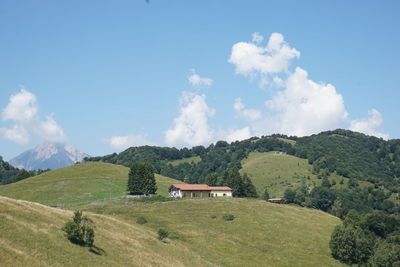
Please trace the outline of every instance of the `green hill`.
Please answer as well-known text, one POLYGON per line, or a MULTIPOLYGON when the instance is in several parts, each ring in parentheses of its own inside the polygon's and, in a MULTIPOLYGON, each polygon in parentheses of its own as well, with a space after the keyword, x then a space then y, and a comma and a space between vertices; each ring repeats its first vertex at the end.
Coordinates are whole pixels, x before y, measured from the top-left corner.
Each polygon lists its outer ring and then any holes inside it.
POLYGON ((101 207, 94 204, 87 204, 84 213, 94 220, 96 225, 95 245, 102 250, 101 255, 97 255, 84 248, 71 244, 64 236, 60 228, 72 216, 72 212, 53 208, 35 203, 0 197, 0 265, 5 266, 153 266, 276 266, 342 266, 331 258, 328 243, 333 228, 340 223, 339 219, 323 212, 293 206, 272 204, 259 200, 235 199, 198 199, 188 200, 101 207), (155 232, 160 228, 164 228, 173 235, 164 242, 157 240, 155 232), (148 220, 147 224, 139 225, 135 222, 138 216, 143 216, 148 220), (234 214, 235 220, 226 222, 221 217, 225 214, 234 214))
MULTIPOLYGON (((302 159, 297 157, 280 152, 275 151, 273 152, 251 152, 246 159, 242 160, 242 166, 241 173, 248 173, 259 194, 263 192, 266 187, 271 197, 282 197, 284 192, 288 188, 296 188, 305 183, 310 188, 321 185, 321 179, 318 179, 316 175, 312 173, 312 165, 310 165, 306 159, 302 159)), ((329 181, 335 181, 336 184, 334 188, 346 187, 348 183, 348 179, 333 173, 329 176, 329 181), (343 180, 343 185, 339 184, 341 180, 343 180)), ((364 184, 368 184, 365 181, 364 184)))
POLYGON ((73 213, 69 211, 53 208, 36 203, 0 197, 0 266, 122 266, 211 266, 207 259, 203 259, 197 254, 187 249, 184 243, 169 240, 169 244, 158 241, 155 232, 134 223, 127 223, 122 220, 108 216, 86 213, 95 223, 95 244, 99 249, 100 255, 91 252, 86 248, 75 245, 69 242, 61 229, 67 220, 71 219, 73 213))
MULTIPOLYGON (((37 202, 48 205, 54 205, 65 206, 105 199, 116 198, 126 195, 127 184, 129 168, 122 166, 107 163, 95 162, 88 162, 74 165, 52 171, 46 172, 40 175, 26 179, 16 183, 0 186, 0 195, 20 199, 37 202)), ((156 178, 158 189, 157 193, 164 196, 168 195, 168 187, 172 184, 182 182, 156 174, 156 178)))

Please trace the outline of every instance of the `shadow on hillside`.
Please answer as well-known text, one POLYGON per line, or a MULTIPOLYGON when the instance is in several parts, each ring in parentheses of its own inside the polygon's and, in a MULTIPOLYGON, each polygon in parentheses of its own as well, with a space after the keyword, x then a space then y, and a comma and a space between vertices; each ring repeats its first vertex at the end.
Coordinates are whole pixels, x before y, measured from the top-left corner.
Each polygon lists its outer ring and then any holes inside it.
POLYGON ((105 250, 102 249, 102 248, 95 246, 92 247, 88 250, 94 254, 99 255, 99 256, 106 255, 105 250))

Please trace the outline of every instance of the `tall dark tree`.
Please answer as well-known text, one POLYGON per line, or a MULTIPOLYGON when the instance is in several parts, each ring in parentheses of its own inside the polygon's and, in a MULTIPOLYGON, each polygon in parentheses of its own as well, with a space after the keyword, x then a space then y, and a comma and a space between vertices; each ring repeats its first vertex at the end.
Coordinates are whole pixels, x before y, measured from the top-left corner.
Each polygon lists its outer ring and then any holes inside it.
POLYGON ((366 263, 371 255, 373 254, 374 240, 372 237, 364 233, 362 229, 355 227, 352 225, 349 224, 345 225, 340 225, 335 228, 332 234, 330 244, 331 252, 333 257, 338 260, 349 265, 354 264, 361 264, 366 263))
POLYGON ((229 169, 224 172, 223 177, 223 185, 226 186, 230 187, 232 189, 232 193, 234 197, 244 197, 245 195, 243 180, 238 170, 233 169, 229 169))
POLYGON ((256 191, 256 189, 248 175, 245 173, 243 176, 243 181, 244 195, 247 197, 254 197, 254 198, 258 197, 258 195, 256 191))
POLYGON ((312 203, 314 208, 320 209, 324 211, 328 211, 331 207, 336 198, 334 192, 324 187, 315 187, 311 192, 312 203))
POLYGON ((139 195, 146 194, 155 194, 157 190, 157 186, 155 180, 154 169, 151 164, 147 163, 134 163, 131 168, 129 173, 128 186, 128 190, 130 194, 135 194, 139 195))
POLYGON ((215 173, 213 173, 206 176, 205 180, 205 184, 206 184, 210 186, 216 186, 218 183, 218 175, 215 173))
POLYGON ((284 197, 285 203, 294 203, 296 194, 296 191, 293 190, 289 188, 287 188, 284 193, 284 197))
POLYGON ((269 193, 267 189, 265 189, 262 195, 262 199, 268 201, 269 197, 270 199, 269 193))

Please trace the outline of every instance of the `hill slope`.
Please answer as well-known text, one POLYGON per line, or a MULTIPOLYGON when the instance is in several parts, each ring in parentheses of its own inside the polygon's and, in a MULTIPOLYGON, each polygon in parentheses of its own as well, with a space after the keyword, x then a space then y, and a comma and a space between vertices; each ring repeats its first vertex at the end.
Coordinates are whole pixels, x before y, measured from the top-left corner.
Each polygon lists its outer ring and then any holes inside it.
MULTIPOLYGON (((109 198, 120 197, 126 195, 127 184, 129 168, 122 166, 112 164, 96 162, 85 163, 77 164, 52 171, 46 172, 40 175, 26 179, 16 183, 0 186, 0 195, 9 197, 37 202, 48 205, 62 205, 60 206, 89 202, 109 198)), ((179 181, 159 175, 156 175, 158 189, 157 193, 162 195, 167 196, 168 188, 172 183, 179 183, 179 181)))
POLYGON ((340 223, 339 219, 328 214, 315 210, 286 205, 271 204, 261 200, 232 198, 234 199, 191 199, 158 203, 147 203, 143 205, 135 205, 105 206, 89 205, 82 207, 90 211, 105 214, 109 214, 131 223, 136 221, 137 216, 144 216, 148 221, 145 228, 156 230, 160 228, 164 228, 178 238, 189 250, 218 265, 227 266, 334 266, 339 264, 331 258, 328 245, 331 233, 334 227, 340 223), (228 222, 222 219, 223 214, 232 214, 236 218, 232 221, 228 222))
MULTIPOLYGON (((301 186, 302 184, 306 184, 310 189, 321 184, 322 180, 317 178, 317 175, 313 174, 312 171, 313 166, 309 164, 307 160, 280 152, 275 151, 273 152, 253 152, 249 153, 248 157, 242 161, 242 166, 241 173, 248 173, 259 194, 262 194, 264 189, 267 189, 271 197, 283 197, 284 191, 288 188, 294 189, 301 186)), ((348 179, 333 173, 329 176, 330 182, 335 181, 336 184, 333 188, 347 187, 348 179), (343 185, 339 184, 343 179, 343 185)), ((364 182, 360 182, 361 185, 370 183, 364 182)))
POLYGON ((68 243, 60 228, 72 216, 72 212, 48 207, 35 203, 0 197, 0 204, 2 208, 0 212, 0 265, 11 266, 46 266, 50 265, 73 266, 173 266, 307 266, 341 266, 338 262, 331 258, 328 246, 330 234, 335 226, 340 223, 339 219, 319 211, 284 205, 276 205, 258 200, 234 199, 200 199, 129 205, 99 207, 95 205, 87 205, 86 209, 100 214, 84 212, 95 221, 96 227, 95 245, 103 250, 102 255, 96 255, 81 247, 68 243), (161 227, 171 232, 175 236, 164 243, 156 239, 155 233, 161 227), (221 216, 228 213, 233 214, 236 220, 229 222, 222 220, 221 216), (148 223, 140 226, 135 222, 138 216, 146 216, 148 223))
POLYGON ((67 220, 71 219, 73 212, 57 209, 30 202, 0 197, 0 266, 125 266, 211 266, 211 264, 186 248, 182 243, 170 241, 168 245, 157 240, 155 233, 136 224, 129 224, 123 221, 107 216, 92 214, 85 214, 95 221, 95 245, 99 248, 101 255, 90 252, 85 248, 70 243, 65 237, 61 229, 67 220))

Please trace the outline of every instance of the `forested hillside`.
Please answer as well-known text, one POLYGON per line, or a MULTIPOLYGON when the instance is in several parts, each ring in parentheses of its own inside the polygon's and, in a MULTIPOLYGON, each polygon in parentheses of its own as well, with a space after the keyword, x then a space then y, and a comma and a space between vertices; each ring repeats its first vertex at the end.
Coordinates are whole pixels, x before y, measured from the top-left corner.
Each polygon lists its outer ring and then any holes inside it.
POLYGON ((241 160, 247 157, 249 152, 258 152, 279 151, 305 159, 312 165, 314 173, 326 172, 331 173, 335 172, 339 175, 349 178, 368 181, 385 186, 396 192, 400 192, 396 182, 400 176, 400 139, 386 141, 382 139, 346 130, 339 130, 323 132, 319 134, 301 138, 278 135, 267 136, 259 138, 255 137, 247 140, 234 142, 230 144, 224 141, 220 141, 207 147, 197 146, 190 149, 186 148, 181 149, 162 147, 155 147, 147 146, 130 148, 118 154, 116 153, 102 157, 87 158, 88 161, 101 161, 129 166, 134 162, 143 161, 152 163, 158 173, 181 180, 193 183, 203 183, 208 174, 215 173, 219 174, 229 168, 241 169, 241 160), (199 155, 201 161, 185 162, 181 164, 169 164, 174 160, 187 158, 199 155))
MULTIPOLYGON (((399 200, 400 186, 400 140, 386 140, 346 130, 339 129, 305 137, 291 137, 283 135, 275 135, 251 138, 247 140, 234 142, 230 144, 224 141, 220 141, 207 147, 200 146, 182 149, 144 146, 130 148, 118 154, 116 153, 102 157, 87 158, 86 161, 101 161, 129 166, 134 162, 145 161, 152 163, 160 174, 190 183, 208 183, 210 175, 222 177, 227 169, 233 169, 240 170, 242 160, 247 158, 250 152, 261 152, 278 151, 301 158, 306 159, 312 166, 312 173, 323 181, 311 187, 306 184, 292 188, 288 187, 285 197, 288 201, 304 206, 330 211, 334 208, 344 214, 353 209, 365 213, 374 210, 383 210, 390 213, 396 212, 395 202, 399 200), (345 186, 333 186, 338 180, 332 181, 332 176, 346 177, 341 180, 345 186), (195 160, 181 160, 181 159, 197 158, 195 160)), ((259 192, 265 189, 256 188, 259 192)))
POLYGON ((2 184, 6 184, 10 183, 14 181, 16 176, 19 172, 20 170, 14 167, 7 162, 4 161, 0 155, 0 185, 2 184))

